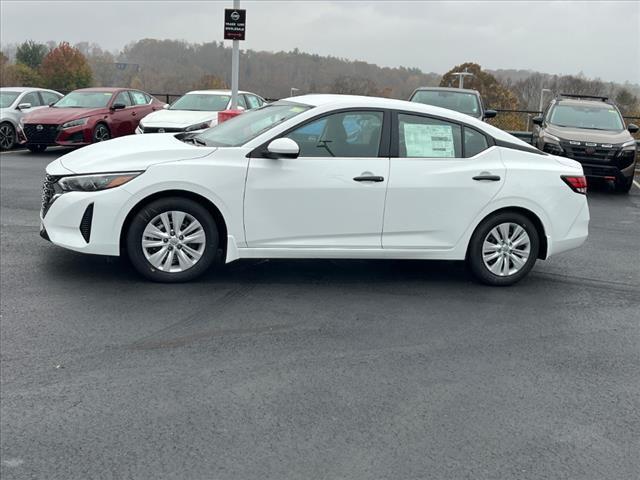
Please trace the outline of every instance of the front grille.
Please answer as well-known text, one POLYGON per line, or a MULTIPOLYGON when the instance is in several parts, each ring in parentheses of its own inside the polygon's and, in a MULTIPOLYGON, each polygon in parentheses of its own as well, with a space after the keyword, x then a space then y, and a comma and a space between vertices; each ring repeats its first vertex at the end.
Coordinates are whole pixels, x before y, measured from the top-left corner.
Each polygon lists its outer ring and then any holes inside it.
POLYGON ((29 144, 40 144, 49 145, 54 144, 59 132, 58 129, 58 125, 50 124, 23 124, 23 131, 29 144))
POLYGON ((184 130, 185 129, 180 128, 176 128, 154 127, 144 127, 143 129, 143 133, 172 133, 183 132, 184 130), (162 132, 158 131, 162 129, 162 132))
POLYGON ((41 212, 42 218, 44 218, 52 202, 53 198, 56 193, 56 188, 57 182, 60 177, 49 175, 47 174, 43 182, 42 197, 42 201, 41 212))
POLYGON ((600 146, 574 145, 568 142, 562 142, 561 145, 565 153, 565 156, 580 162, 606 164, 611 163, 619 151, 618 149, 613 147, 609 148, 600 146))
POLYGON ((87 244, 90 240, 92 221, 94 205, 95 204, 91 203, 87 207, 83 215, 79 228, 82 236, 87 244))

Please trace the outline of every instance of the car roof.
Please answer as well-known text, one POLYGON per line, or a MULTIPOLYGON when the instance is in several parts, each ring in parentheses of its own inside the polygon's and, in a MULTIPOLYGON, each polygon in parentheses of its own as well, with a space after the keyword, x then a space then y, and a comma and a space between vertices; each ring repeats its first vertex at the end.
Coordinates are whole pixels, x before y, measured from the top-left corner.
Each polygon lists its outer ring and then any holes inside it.
POLYGON ((556 101, 557 104, 587 106, 591 107, 607 109, 611 109, 613 105, 611 102, 607 102, 599 100, 582 99, 566 98, 558 98, 556 101))
POLYGON ((45 91, 56 92, 53 90, 44 88, 32 87, 0 87, 0 91, 10 91, 22 93, 24 92, 39 91, 45 91))
POLYGON ((87 88, 83 88, 74 90, 74 91, 95 92, 118 92, 122 90, 136 90, 138 89, 123 87, 91 87, 87 88))
POLYGON ((391 109, 426 114, 466 124, 486 133, 494 138, 507 142, 519 144, 530 149, 532 146, 498 128, 469 115, 452 110, 416 102, 386 98, 348 95, 328 94, 310 94, 286 98, 284 101, 299 103, 315 107, 327 107, 327 109, 352 108, 370 108, 391 109))
MULTIPOLYGON (((232 95, 232 91, 223 89, 208 89, 206 90, 196 90, 187 92, 184 94, 196 94, 225 95, 232 95)), ((257 95, 251 92, 243 91, 239 90, 238 93, 241 94, 246 94, 257 95)))
POLYGON ((474 89, 464 89, 452 87, 419 87, 414 91, 438 91, 457 92, 468 93, 478 95, 480 95, 478 91, 474 89))

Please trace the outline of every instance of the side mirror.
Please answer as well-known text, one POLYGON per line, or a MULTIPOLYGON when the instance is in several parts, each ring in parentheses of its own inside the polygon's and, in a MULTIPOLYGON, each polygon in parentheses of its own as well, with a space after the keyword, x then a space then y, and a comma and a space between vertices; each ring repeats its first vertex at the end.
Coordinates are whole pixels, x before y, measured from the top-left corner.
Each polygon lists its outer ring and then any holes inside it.
POLYGON ((633 124, 629 124, 627 127, 627 130, 631 133, 637 133, 640 129, 637 125, 633 124))
POLYGON ((18 110, 22 110, 29 109, 33 106, 32 105, 31 103, 20 103, 17 107, 18 110))
POLYGON ((267 151, 270 158, 297 158, 300 150, 298 144, 292 139, 282 137, 284 138, 278 138, 270 142, 267 147, 267 151))
POLYGON ((490 110, 485 110, 483 118, 486 119, 492 118, 496 117, 498 111, 489 109, 490 110))
POLYGON ((535 125, 542 126, 543 122, 543 117, 541 116, 537 116, 532 118, 532 121, 535 125))
POLYGON ((170 105, 168 104, 164 104, 162 108, 165 109, 169 109, 170 105))
POLYGON ((126 106, 124 104, 120 103, 116 103, 111 106, 111 110, 117 110, 126 108, 126 106))

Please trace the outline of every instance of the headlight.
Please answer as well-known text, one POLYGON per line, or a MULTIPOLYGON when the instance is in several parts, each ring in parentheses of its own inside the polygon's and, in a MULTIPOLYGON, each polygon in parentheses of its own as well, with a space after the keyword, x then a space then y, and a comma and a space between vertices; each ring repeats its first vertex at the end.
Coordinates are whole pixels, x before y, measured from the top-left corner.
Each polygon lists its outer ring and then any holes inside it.
POLYGON ((202 123, 190 126, 185 129, 186 133, 187 132, 198 130, 205 129, 209 128, 210 124, 210 122, 205 122, 203 123, 202 123))
POLYGON ((88 120, 88 118, 83 118, 81 119, 74 120, 64 123, 61 127, 62 129, 73 128, 71 127, 81 126, 86 124, 88 120))
POLYGON ((125 184, 143 172, 124 172, 122 173, 103 174, 93 175, 77 175, 64 177, 58 180, 58 184, 62 190, 66 192, 71 191, 98 191, 113 188, 125 184))
POLYGON ((635 140, 631 140, 631 141, 626 142, 620 146, 624 150, 634 150, 637 148, 637 144, 635 140))
POLYGON ((560 138, 557 137, 546 132, 545 132, 541 135, 544 142, 545 141, 547 143, 551 143, 558 144, 559 146, 560 138))

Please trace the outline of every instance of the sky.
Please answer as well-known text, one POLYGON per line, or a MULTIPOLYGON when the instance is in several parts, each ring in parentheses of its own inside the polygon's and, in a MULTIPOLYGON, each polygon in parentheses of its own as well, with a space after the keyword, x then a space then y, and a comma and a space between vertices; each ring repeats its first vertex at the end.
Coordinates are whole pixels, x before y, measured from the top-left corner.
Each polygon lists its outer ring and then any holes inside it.
MULTIPOLYGON (((393 1, 242 1, 241 8, 247 9, 247 35, 240 48, 271 51, 294 50, 366 61, 383 66, 417 67, 426 72, 444 73, 455 65, 468 61, 479 63, 486 69, 522 69, 558 74, 578 74, 610 81, 640 83, 640 1, 445 1, 393 1)), ((144 38, 179 39, 198 43, 223 40, 223 10, 232 7, 233 1, 94 1, 82 0, 60 1, 30 1, 0 0, 0 46, 27 40, 44 41, 94 42, 109 50, 118 50, 126 44, 144 38)))

